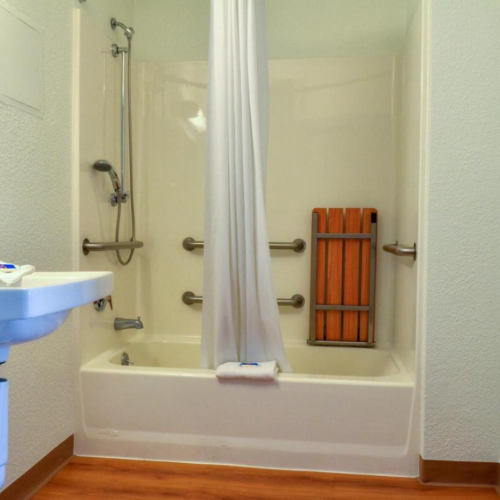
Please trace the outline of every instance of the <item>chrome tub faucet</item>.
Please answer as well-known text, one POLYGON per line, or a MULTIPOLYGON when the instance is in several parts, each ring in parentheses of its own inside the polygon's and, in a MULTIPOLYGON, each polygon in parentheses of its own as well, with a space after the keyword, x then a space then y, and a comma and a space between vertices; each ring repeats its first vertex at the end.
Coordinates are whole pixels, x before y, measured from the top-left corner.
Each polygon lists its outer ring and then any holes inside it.
POLYGON ((140 317, 136 319, 116 318, 114 322, 114 329, 118 331, 128 329, 135 329, 139 330, 144 328, 143 324, 140 317))

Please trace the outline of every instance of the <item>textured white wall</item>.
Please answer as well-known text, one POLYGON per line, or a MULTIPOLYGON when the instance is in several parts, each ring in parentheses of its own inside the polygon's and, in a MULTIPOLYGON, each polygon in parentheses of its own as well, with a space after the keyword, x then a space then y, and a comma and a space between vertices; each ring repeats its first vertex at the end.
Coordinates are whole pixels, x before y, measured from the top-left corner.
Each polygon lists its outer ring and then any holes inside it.
POLYGON ((428 459, 486 461, 498 461, 500 442, 500 309, 498 303, 500 288, 500 267, 498 263, 500 240, 500 51, 500 2, 493 0, 433 0, 431 4, 431 60, 429 166, 429 196, 426 342, 423 456, 428 459))
MULTIPOLYGON (((89 0, 85 5, 73 0, 10 0, 11 5, 43 28, 45 57, 44 78, 44 103, 45 113, 42 119, 0 102, 0 164, 2 179, 0 190, 0 259, 23 263, 34 263, 39 270, 58 271, 72 269, 71 210, 71 96, 72 46, 72 10, 81 6, 100 24, 107 23, 112 13, 130 20, 132 13, 131 0, 89 0)), ((0 368, 0 375, 10 380, 10 428, 9 459, 7 484, 12 482, 74 431, 72 332, 69 323, 51 336, 31 344, 13 348, 9 362, 0 368)))

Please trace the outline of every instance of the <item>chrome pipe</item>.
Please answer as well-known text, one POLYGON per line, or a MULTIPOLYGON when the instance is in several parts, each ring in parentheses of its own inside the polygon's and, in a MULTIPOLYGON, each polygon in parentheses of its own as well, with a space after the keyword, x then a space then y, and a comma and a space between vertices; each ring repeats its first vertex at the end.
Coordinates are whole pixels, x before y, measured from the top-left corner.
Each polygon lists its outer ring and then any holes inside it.
MULTIPOLYGON (((121 85, 120 89, 121 101, 121 117, 120 146, 120 163, 121 185, 119 196, 121 202, 126 202, 128 198, 128 195, 126 191, 126 159, 127 151, 126 147, 127 119, 127 90, 126 86, 127 74, 127 65, 129 62, 129 50, 125 47, 120 47, 116 44, 112 44, 112 54, 115 58, 121 55, 121 85)), ((118 200, 114 203, 112 199, 113 207, 117 204, 118 200)))
POLYGON ((83 240, 82 248, 83 254, 87 256, 90 252, 101 251, 105 251, 128 250, 142 248, 145 244, 141 241, 112 242, 90 242, 87 238, 83 240))
MULTIPOLYGON (((270 242, 269 245, 270 249, 275 250, 292 250, 297 253, 303 253, 306 249, 306 242, 302 239, 296 239, 292 242, 270 242)), ((204 248, 204 241, 198 241, 191 237, 186 237, 183 241, 182 245, 184 249, 188 251, 192 251, 196 249, 204 248)))
POLYGON ((417 253, 417 247, 416 243, 411 247, 401 245, 397 242, 394 244, 387 244, 383 246, 383 250, 388 253, 398 256, 405 257, 413 257, 416 261, 417 253))
POLYGON ((128 27, 124 24, 118 21, 117 20, 116 18, 112 18, 110 21, 111 28, 115 31, 117 27, 120 27, 124 32, 125 37, 130 40, 134 37, 135 31, 132 27, 128 27))
MULTIPOLYGON (((278 305, 283 306, 290 306, 296 308, 303 308, 305 304, 305 299, 301 294, 296 294, 289 299, 278 298, 277 301, 278 305)), ((203 296, 197 296, 192 292, 185 292, 182 296, 182 300, 184 304, 188 305, 199 304, 203 303, 203 296)))

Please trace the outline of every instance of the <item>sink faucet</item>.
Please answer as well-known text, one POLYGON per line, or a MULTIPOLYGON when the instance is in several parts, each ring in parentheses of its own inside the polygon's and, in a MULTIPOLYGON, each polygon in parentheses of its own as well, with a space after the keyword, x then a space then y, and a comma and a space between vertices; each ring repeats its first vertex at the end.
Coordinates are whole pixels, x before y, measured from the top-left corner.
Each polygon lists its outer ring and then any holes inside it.
POLYGON ((118 331, 120 330, 129 329, 143 329, 144 327, 140 317, 136 319, 116 318, 114 322, 114 329, 118 331))

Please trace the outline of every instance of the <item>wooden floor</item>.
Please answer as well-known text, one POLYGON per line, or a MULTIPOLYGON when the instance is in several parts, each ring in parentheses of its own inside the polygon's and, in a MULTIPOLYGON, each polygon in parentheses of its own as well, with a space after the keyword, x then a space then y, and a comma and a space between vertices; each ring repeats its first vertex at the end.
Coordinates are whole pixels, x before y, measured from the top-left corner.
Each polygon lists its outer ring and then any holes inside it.
POLYGON ((484 500, 488 499, 499 500, 498 494, 492 488, 458 488, 422 486, 417 480, 301 472, 294 472, 219 466, 212 466, 104 459, 76 458, 35 496, 33 500, 154 500, 177 499, 208 500, 262 500, 376 500, 437 499, 446 500, 465 499, 484 500))

